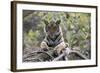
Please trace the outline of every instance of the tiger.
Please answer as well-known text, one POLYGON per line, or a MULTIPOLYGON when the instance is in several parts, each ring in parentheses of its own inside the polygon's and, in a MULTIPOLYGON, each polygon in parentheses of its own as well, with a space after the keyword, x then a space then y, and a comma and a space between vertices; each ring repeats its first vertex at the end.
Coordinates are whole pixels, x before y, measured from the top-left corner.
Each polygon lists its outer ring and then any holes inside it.
POLYGON ((43 21, 45 25, 44 29, 45 35, 46 33, 45 37, 41 43, 40 47, 43 49, 48 50, 51 48, 53 48, 54 52, 55 50, 58 55, 61 54, 62 50, 66 48, 66 44, 64 40, 62 30, 60 25, 61 21, 62 20, 53 21, 53 20, 49 22, 46 20, 43 21))

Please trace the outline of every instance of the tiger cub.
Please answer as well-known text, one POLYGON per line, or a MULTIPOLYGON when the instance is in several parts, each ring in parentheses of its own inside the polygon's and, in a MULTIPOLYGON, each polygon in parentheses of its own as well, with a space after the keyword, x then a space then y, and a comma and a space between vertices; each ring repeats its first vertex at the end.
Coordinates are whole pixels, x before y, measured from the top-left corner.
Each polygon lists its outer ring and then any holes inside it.
POLYGON ((66 45, 64 41, 62 30, 60 26, 60 22, 62 21, 59 20, 55 21, 51 21, 49 22, 45 20, 44 21, 45 24, 44 31, 46 35, 43 41, 42 41, 40 46, 41 48, 47 50, 45 49, 50 50, 48 49, 52 48, 58 53, 56 54, 60 54, 62 50, 66 48, 66 45))

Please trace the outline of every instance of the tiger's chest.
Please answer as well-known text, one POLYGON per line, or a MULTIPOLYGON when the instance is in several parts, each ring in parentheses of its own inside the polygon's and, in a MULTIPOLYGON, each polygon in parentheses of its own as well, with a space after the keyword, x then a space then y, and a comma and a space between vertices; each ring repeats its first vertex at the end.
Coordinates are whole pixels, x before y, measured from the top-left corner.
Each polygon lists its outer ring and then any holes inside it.
POLYGON ((52 36, 53 37, 47 36, 46 41, 47 45, 50 47, 54 47, 61 43, 63 41, 61 39, 62 37, 60 32, 57 33, 52 36))

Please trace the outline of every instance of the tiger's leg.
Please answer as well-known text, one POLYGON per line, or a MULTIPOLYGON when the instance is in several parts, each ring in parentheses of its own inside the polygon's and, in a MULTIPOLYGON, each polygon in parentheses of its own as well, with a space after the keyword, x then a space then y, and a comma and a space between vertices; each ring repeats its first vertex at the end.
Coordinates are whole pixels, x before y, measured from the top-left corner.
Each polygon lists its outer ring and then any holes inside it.
POLYGON ((45 51, 49 49, 49 48, 46 42, 42 41, 41 46, 40 44, 41 49, 45 51))
POLYGON ((65 42, 61 42, 61 43, 57 45, 54 49, 57 53, 58 55, 62 53, 60 52, 67 47, 66 46, 65 42))

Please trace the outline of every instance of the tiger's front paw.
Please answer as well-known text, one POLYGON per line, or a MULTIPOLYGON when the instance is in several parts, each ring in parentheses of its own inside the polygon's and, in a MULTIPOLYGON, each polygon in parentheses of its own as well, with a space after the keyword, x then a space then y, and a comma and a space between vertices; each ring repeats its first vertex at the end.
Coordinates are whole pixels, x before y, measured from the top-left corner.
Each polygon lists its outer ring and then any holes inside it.
POLYGON ((62 51, 61 49, 55 49, 54 52, 56 55, 60 55, 62 51))

